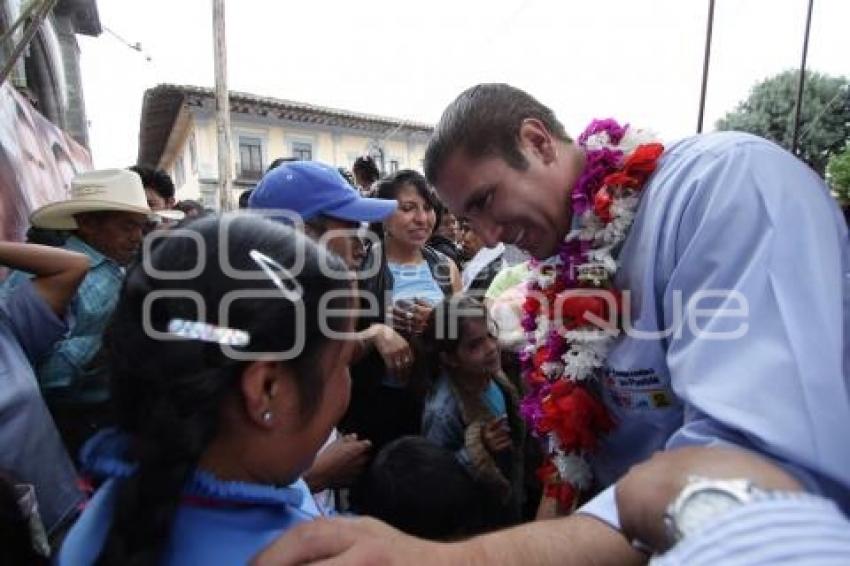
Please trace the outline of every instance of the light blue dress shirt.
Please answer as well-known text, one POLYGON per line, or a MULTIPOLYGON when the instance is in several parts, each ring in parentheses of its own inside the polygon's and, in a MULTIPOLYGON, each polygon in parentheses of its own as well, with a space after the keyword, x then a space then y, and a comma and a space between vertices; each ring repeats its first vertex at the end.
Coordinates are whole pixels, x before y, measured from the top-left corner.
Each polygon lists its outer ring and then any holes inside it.
MULTIPOLYGON (((617 287, 630 291, 630 325, 635 331, 648 332, 671 329, 666 336, 651 338, 636 336, 634 330, 620 337, 610 353, 602 386, 603 398, 619 424, 605 439, 593 464, 600 486, 610 486, 632 465, 648 458, 653 451, 688 445, 736 445, 764 454, 801 480, 812 491, 835 500, 846 512, 850 510, 850 395, 847 376, 850 301, 848 241, 845 222, 822 180, 804 164, 773 144, 755 136, 729 132, 693 137, 670 146, 646 187, 632 229, 620 253, 621 268, 617 276, 617 287)), ((619 523, 612 486, 580 509, 617 527, 619 523)))

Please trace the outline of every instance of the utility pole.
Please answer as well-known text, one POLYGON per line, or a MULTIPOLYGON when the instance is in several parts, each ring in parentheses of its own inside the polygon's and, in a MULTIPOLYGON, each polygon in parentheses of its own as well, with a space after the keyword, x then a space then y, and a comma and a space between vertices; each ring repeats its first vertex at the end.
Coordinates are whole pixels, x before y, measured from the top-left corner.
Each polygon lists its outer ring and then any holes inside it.
POLYGON ((799 143, 799 133, 801 122, 801 116, 803 100, 806 67, 808 46, 813 6, 813 0, 809 0, 803 47, 796 102, 795 117, 791 153, 797 155, 799 143))
POLYGON ((699 110, 698 116, 697 133, 702 133, 703 127, 704 113, 706 98, 711 46, 715 3, 715 0, 709 0, 709 5, 707 23, 705 48, 701 92, 699 110))
POLYGON ((231 153, 231 137, 229 95, 227 85, 226 45, 224 0, 212 0, 213 8, 214 52, 215 70, 216 122, 218 149, 219 205, 221 213, 235 209, 232 191, 232 181, 233 177, 231 153))

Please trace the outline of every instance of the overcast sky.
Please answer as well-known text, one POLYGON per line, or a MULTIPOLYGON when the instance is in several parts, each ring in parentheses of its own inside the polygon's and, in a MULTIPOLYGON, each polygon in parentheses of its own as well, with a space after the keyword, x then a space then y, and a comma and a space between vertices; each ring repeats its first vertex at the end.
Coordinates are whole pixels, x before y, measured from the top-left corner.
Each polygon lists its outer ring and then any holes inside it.
MULTIPOLYGON (((708 0, 377 0, 356 2, 348 0, 230 0, 226 16, 230 89, 364 112, 435 123, 445 105, 466 87, 481 82, 507 82, 524 89, 554 108, 570 133, 577 134, 592 117, 612 117, 655 130, 668 140, 695 132, 699 98, 708 0)), ((144 54, 131 50, 107 32, 97 38, 79 37, 85 96, 95 167, 121 167, 135 162, 143 90, 163 82, 213 87, 212 0, 98 0, 101 23, 131 43, 141 42, 144 54)), ((706 129, 747 95, 754 82, 799 65, 808 0, 717 0, 706 112, 706 129)), ((850 0, 815 0, 808 63, 808 68, 835 75, 850 75, 850 0)))

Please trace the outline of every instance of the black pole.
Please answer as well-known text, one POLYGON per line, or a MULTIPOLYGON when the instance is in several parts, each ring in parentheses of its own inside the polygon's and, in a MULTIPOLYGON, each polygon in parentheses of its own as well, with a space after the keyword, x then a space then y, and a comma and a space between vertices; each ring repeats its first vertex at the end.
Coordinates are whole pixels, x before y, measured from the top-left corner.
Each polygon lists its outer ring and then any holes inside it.
POLYGON ((791 152, 796 155, 798 150, 800 125, 804 88, 807 54, 813 5, 814 0, 809 0, 807 18, 804 39, 800 72, 798 85, 796 102, 795 119, 791 152))
POLYGON ((704 112, 706 97, 709 66, 713 24, 715 0, 709 0, 709 7, 707 23, 703 71, 697 129, 697 133, 701 133, 703 129, 704 112))

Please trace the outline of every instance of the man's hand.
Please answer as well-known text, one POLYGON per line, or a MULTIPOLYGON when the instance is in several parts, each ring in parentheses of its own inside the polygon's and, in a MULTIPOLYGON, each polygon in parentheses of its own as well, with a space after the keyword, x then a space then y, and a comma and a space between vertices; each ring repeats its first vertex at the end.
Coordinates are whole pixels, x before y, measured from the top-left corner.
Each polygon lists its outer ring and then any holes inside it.
POLYGON ((730 448, 687 447, 656 453, 652 458, 635 466, 617 482, 616 497, 622 531, 629 540, 637 539, 658 551, 667 550, 668 544, 663 518, 667 508, 682 490, 691 476, 698 476, 715 479, 749 479, 762 489, 800 490, 799 484, 786 473, 755 453, 740 449, 730 448))
POLYGON ((490 453, 495 455, 511 448, 512 446, 512 441, 509 428, 505 417, 500 417, 490 421, 483 426, 481 430, 482 439, 485 446, 490 453))
POLYGON ((361 565, 410 566, 414 564, 424 566, 440 566, 451 563, 447 558, 448 545, 430 542, 409 536, 379 521, 368 518, 336 518, 318 520, 300 525, 289 531, 252 560, 252 566, 286 566, 311 563, 361 565))
POLYGON ((304 479, 313 493, 319 492, 326 489, 350 486, 361 474, 368 460, 371 444, 370 440, 358 440, 356 434, 339 437, 318 454, 312 466, 304 475, 304 479))

